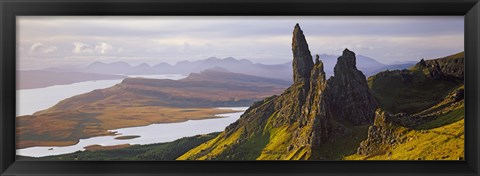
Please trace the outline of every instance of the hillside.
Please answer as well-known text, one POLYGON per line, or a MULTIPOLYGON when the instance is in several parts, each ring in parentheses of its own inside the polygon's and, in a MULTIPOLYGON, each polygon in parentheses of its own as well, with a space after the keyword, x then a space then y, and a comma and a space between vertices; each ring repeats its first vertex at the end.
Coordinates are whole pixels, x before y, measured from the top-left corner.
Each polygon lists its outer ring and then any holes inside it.
POLYGON ((239 120, 229 126, 215 138, 189 151, 177 159, 182 160, 290 160, 323 159, 326 155, 318 152, 321 147, 329 143, 332 136, 340 137, 349 136, 355 133, 352 128, 363 126, 372 123, 375 109, 377 105, 367 86, 366 78, 356 67, 355 53, 346 49, 338 60, 334 70, 336 76, 326 80, 322 61, 317 57, 314 64, 303 32, 298 24, 294 28, 292 40, 293 62, 293 77, 294 83, 279 96, 273 96, 255 103, 241 116, 239 120))
POLYGON ((462 56, 465 54, 462 52, 448 57, 424 61, 422 60, 414 66, 409 69, 389 71, 381 72, 368 78, 368 83, 373 93, 381 105, 383 109, 394 113, 398 113, 402 112, 407 113, 415 113, 432 106, 440 100, 453 89, 463 82, 463 66, 464 62, 462 56))
POLYGON ((430 60, 422 60, 413 67, 407 70, 388 72, 383 72, 369 78, 369 84, 376 97, 383 104, 382 109, 377 109, 374 126, 369 127, 367 139, 363 141, 355 154, 343 158, 350 160, 432 160, 464 160, 464 88, 463 82, 464 74, 464 52, 446 57, 430 60), (396 98, 386 98, 390 96, 396 98))
POLYGON ((360 144, 357 154, 345 157, 345 159, 358 160, 384 160, 388 159, 399 160, 463 160, 464 156, 464 102, 462 92, 464 86, 460 86, 445 97, 441 102, 430 108, 419 113, 410 115, 402 114, 393 114, 380 110, 377 111, 374 125, 369 128, 368 134, 368 138, 360 144))
POLYGON ((17 136, 20 140, 17 144, 17 149, 32 146, 62 146, 75 144, 80 139, 90 137, 110 134, 107 130, 127 127, 140 126, 156 123, 162 123, 181 122, 194 119, 216 118, 214 114, 233 112, 229 110, 216 109, 215 107, 236 106, 248 106, 252 103, 272 95, 281 93, 287 86, 284 82, 274 79, 255 77, 241 74, 207 71, 181 80, 130 78, 124 79, 121 83, 109 88, 96 90, 63 100, 54 106, 45 110, 37 112, 32 115, 17 117, 17 136), (263 83, 255 82, 255 80, 262 80, 263 83), (249 83, 250 79, 254 81, 249 83))
POLYGON ((363 73, 357 69, 355 53, 345 49, 342 56, 337 59, 333 77, 326 79, 322 61, 317 57, 314 64, 302 31, 297 23, 294 30, 292 40, 293 62, 293 84, 280 95, 270 97, 255 103, 234 123, 229 126, 215 138, 183 154, 177 160, 321 160, 392 159, 403 160, 412 159, 463 160, 463 118, 464 114, 463 87, 463 59, 457 58, 462 54, 433 60, 423 60, 408 70, 385 71, 366 79, 363 73))

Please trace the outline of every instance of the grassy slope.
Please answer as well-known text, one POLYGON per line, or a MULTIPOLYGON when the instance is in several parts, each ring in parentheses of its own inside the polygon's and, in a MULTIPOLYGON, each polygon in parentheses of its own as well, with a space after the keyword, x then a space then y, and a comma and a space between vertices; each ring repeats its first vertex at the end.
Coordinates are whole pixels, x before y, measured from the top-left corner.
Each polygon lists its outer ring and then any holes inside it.
POLYGON ((415 113, 428 108, 436 104, 436 103, 453 89, 458 86, 459 82, 454 82, 435 80, 429 77, 421 70, 415 70, 413 68, 400 75, 400 71, 393 71, 380 76, 373 76, 368 78, 368 84, 372 91, 373 95, 377 98, 383 109, 395 113, 399 113, 401 112, 410 114, 415 113))
POLYGON ((76 152, 71 154, 53 156, 38 158, 20 157, 26 160, 94 160, 174 160, 182 154, 191 149, 213 138, 219 134, 217 133, 211 133, 211 134, 188 137, 183 138, 170 142, 157 144, 143 145, 136 145, 124 148, 111 150, 89 151, 76 152))
POLYGON ((352 133, 348 134, 348 136, 344 136, 334 137, 327 143, 320 148, 319 151, 323 156, 324 158, 321 159, 328 160, 341 160, 346 156, 348 156, 356 153, 357 149, 359 146, 360 142, 366 139, 367 137, 367 133, 369 125, 363 125, 365 126, 360 126, 352 127, 352 133))
MULTIPOLYGON (((458 160, 464 158, 464 102, 462 101, 456 104, 451 104, 453 100, 451 96, 453 92, 465 89, 460 80, 435 80, 428 76, 428 70, 414 66, 408 70, 398 71, 385 71, 369 78, 368 83, 374 95, 380 103, 382 108, 393 113, 421 114, 442 113, 439 117, 434 120, 416 126, 411 129, 399 126, 395 127, 396 134, 400 134, 396 142, 392 145, 385 146, 386 150, 382 153, 370 157, 354 154, 344 157, 345 160, 445 160, 458 160)), ((463 58, 463 52, 445 58, 450 59, 463 58)))
MULTIPOLYGON (((412 130, 401 136, 406 140, 396 145, 395 145, 386 152, 385 153, 368 158, 364 156, 356 154, 345 157, 342 159, 349 160, 458 160, 464 158, 464 118, 448 125, 427 130, 412 130)), ((406 130, 400 128, 397 130, 406 130)))
MULTIPOLYGON (((269 135, 265 134, 256 133, 249 136, 245 136, 247 132, 245 130, 246 128, 254 130, 259 130, 263 123, 260 118, 251 118, 255 121, 247 124, 256 125, 254 126, 246 126, 236 129, 224 131, 219 135, 215 138, 187 152, 178 158, 176 160, 255 160, 260 154, 262 150, 267 144, 269 140, 269 135)), ((263 109, 271 104, 271 100, 266 100, 258 105, 259 109, 263 109)), ((265 112, 260 112, 259 115, 262 116, 265 112)), ((243 115, 250 113, 251 112, 247 112, 243 115)), ((233 123, 231 126, 235 126, 233 123)))
POLYGON ((238 122, 242 125, 237 125, 238 129, 224 131, 217 137, 189 151, 177 159, 180 160, 270 160, 303 159, 308 158, 308 152, 302 148, 292 151, 287 150, 293 141, 292 139, 295 132, 303 134, 306 128, 300 128, 297 122, 289 125, 281 121, 282 117, 280 114, 291 114, 290 109, 298 109, 294 107, 287 107, 271 112, 267 112, 268 107, 273 107, 272 103, 279 102, 286 106, 294 106, 293 103, 286 103, 284 102, 295 101, 293 97, 298 97, 301 92, 302 84, 293 85, 280 96, 274 100, 266 100, 253 109, 254 112, 244 114, 238 122))
MULTIPOLYGON (((411 129, 399 126, 395 127, 395 132, 391 134, 401 134, 395 138, 397 142, 392 145, 386 147, 385 151, 372 157, 368 157, 361 155, 355 154, 342 158, 348 160, 432 160, 456 160, 463 159, 464 157, 464 101, 460 101, 457 103, 451 103, 453 97, 447 96, 445 99, 434 106, 420 113, 438 112, 441 111, 442 113, 438 118, 416 126, 411 129)), ((464 88, 464 85, 458 87, 455 91, 464 88)))

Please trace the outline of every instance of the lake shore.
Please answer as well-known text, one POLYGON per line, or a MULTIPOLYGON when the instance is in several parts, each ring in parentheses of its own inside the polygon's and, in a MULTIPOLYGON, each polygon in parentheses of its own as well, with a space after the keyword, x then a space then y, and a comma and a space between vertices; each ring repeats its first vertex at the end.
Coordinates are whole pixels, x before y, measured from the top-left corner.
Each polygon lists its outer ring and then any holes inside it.
POLYGON ((65 154, 87 150, 87 148, 94 149, 102 149, 109 150, 110 148, 123 147, 127 144, 130 145, 144 145, 170 142, 182 138, 199 135, 207 134, 220 131, 238 119, 248 107, 220 107, 212 109, 219 110, 226 110, 231 113, 223 113, 214 115, 216 118, 189 120, 183 122, 167 123, 159 123, 143 126, 131 127, 108 130, 112 135, 98 136, 88 138, 80 139, 79 142, 73 145, 63 146, 50 146, 46 147, 39 146, 17 149, 16 155, 28 157, 40 157, 65 154), (127 137, 130 139, 125 139, 119 140, 118 137, 127 137))
POLYGON ((44 118, 40 121, 37 119, 33 119, 28 116, 24 116, 18 117, 19 123, 31 123, 17 128, 17 134, 21 135, 40 136, 45 132, 46 128, 50 134, 68 136, 62 139, 64 140, 48 140, 48 138, 44 138, 43 140, 18 140, 16 144, 16 149, 22 149, 32 147, 69 146, 78 144, 80 139, 82 139, 99 136, 114 136, 119 135, 109 130, 133 127, 145 126, 153 124, 160 124, 184 122, 190 120, 198 120, 223 118, 215 115, 229 113, 242 112, 238 110, 211 108, 179 108, 157 107, 139 107, 135 108, 126 108, 122 110, 111 111, 95 117, 101 123, 92 123, 91 126, 85 126, 74 124, 64 119, 55 119, 55 116, 49 116, 52 118, 44 118), (84 135, 80 138, 69 137, 74 131, 83 131, 84 135), (65 124, 60 126, 55 124, 65 124))

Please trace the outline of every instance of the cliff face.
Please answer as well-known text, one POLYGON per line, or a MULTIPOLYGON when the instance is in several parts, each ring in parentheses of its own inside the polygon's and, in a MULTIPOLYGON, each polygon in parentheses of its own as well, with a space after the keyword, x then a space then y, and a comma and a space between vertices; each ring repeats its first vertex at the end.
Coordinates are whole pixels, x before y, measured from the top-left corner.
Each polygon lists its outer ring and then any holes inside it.
POLYGON ((347 49, 345 49, 342 56, 338 58, 337 64, 334 69, 335 76, 329 79, 327 92, 330 97, 331 105, 329 109, 330 113, 337 119, 341 121, 347 121, 355 125, 363 125, 372 123, 375 115, 375 109, 377 108, 377 104, 368 87, 366 79, 363 73, 356 68, 356 61, 355 54, 347 49))
POLYGON ((294 82, 305 81, 306 81, 310 78, 311 72, 312 69, 314 64, 313 63, 312 56, 310 52, 304 35, 303 32, 298 24, 296 24, 294 28, 292 40, 292 44, 293 60, 292 64, 293 66, 293 76, 294 82))
POLYGON ((292 42, 294 83, 279 96, 273 96, 255 103, 242 115, 238 121, 230 125, 217 137, 191 150, 177 159, 215 159, 252 160, 256 159, 273 160, 310 159, 322 159, 321 154, 317 149, 324 145, 333 134, 348 133, 348 128, 342 124, 346 123, 357 125, 372 123, 376 104, 368 89, 365 77, 356 67, 355 53, 346 49, 338 60, 334 77, 327 81, 321 60, 317 57, 314 64, 303 32, 298 24, 294 28, 292 42))

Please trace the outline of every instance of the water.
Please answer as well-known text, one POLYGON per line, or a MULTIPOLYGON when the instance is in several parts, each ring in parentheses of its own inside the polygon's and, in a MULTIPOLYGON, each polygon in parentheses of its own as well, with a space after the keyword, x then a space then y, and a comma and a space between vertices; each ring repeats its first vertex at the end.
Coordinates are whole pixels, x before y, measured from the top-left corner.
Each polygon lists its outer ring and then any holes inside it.
POLYGON ((83 151, 85 146, 96 145, 108 146, 126 144, 149 144, 166 142, 170 142, 180 138, 201 134, 205 134, 224 130, 226 126, 236 121, 248 107, 230 107, 226 108, 219 108, 222 109, 242 110, 242 112, 219 114, 216 116, 222 116, 223 118, 196 120, 191 120, 184 122, 175 123, 155 124, 145 126, 125 128, 111 130, 109 131, 120 133, 116 136, 104 136, 81 139, 80 142, 75 145, 62 147, 33 147, 17 150, 17 155, 36 157, 72 153, 78 151, 83 151), (122 140, 113 139, 119 136, 129 136, 131 135, 137 135, 142 137, 132 139, 122 140))
MULTIPOLYGON (((110 87, 121 82, 123 79, 118 79, 116 80, 109 80, 89 81, 76 83, 65 85, 58 85, 42 88, 31 89, 17 90, 17 101, 16 116, 31 115, 36 112, 42 110, 46 109, 55 105, 60 101, 73 96, 85 93, 92 91, 96 89, 102 89, 110 87)), ((137 77, 159 79, 171 79, 176 80, 181 79, 187 76, 176 74, 166 74, 164 75, 129 75, 129 77, 137 77)))
POLYGON ((187 77, 186 75, 176 74, 164 74, 160 75, 127 75, 128 77, 135 78, 141 78, 158 79, 170 79, 175 80, 182 79, 187 77))

